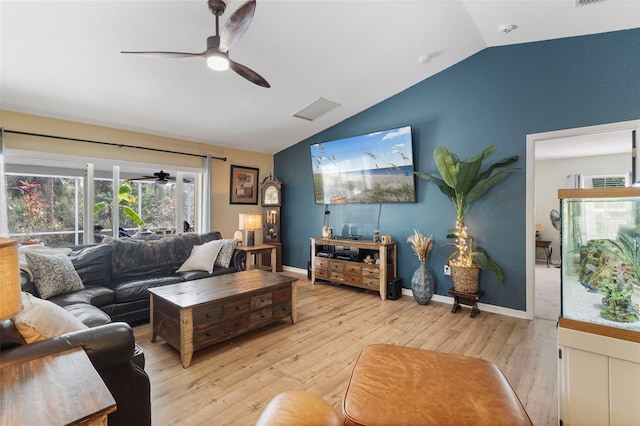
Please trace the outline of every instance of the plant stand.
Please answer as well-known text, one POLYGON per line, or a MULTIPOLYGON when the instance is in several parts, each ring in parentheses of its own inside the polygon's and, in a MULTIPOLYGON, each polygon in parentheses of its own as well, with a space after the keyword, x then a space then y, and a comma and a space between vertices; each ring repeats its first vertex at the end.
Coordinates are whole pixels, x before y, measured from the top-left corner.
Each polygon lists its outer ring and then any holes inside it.
POLYGON ((484 295, 484 291, 480 290, 475 293, 467 293, 455 291, 452 287, 447 292, 454 297, 454 302, 450 313, 455 313, 461 309, 461 305, 465 305, 473 307, 472 308, 470 316, 473 319, 480 311, 477 305, 478 300, 484 295))

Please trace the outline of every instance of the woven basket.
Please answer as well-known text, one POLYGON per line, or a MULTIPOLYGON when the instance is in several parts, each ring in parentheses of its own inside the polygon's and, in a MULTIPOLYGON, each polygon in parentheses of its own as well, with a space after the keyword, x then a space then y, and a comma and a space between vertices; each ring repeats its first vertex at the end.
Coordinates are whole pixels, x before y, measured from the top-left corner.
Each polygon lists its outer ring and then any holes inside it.
POLYGON ((470 267, 458 266, 450 265, 454 290, 459 292, 468 293, 477 293, 479 288, 479 274, 480 270, 475 264, 470 267))

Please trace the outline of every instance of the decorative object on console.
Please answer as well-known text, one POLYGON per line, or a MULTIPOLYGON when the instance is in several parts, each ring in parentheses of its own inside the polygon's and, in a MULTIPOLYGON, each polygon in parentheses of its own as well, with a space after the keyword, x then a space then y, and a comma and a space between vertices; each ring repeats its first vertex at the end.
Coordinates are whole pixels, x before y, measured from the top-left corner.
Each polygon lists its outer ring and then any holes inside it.
POLYGON ((424 237, 421 232, 414 229, 414 234, 407 239, 407 242, 411 244, 412 249, 417 256, 420 262, 419 266, 415 271, 411 280, 411 288, 413 296, 418 304, 425 305, 429 303, 432 298, 434 291, 434 281, 433 276, 427 267, 426 263, 433 245, 433 241, 432 236, 424 237))
POLYGON ((479 285, 476 281, 475 291, 469 289, 469 286, 460 287, 456 279, 461 275, 465 276, 469 273, 460 273, 460 269, 469 268, 473 273, 473 268, 490 269, 495 273, 499 281, 503 282, 504 276, 502 270, 480 247, 473 247, 473 239, 469 236, 464 222, 465 216, 472 204, 503 179, 519 169, 508 166, 518 161, 518 156, 507 157, 496 162, 481 170, 483 161, 495 150, 495 145, 491 145, 478 155, 464 160, 460 159, 443 147, 436 148, 433 155, 440 177, 420 172, 415 172, 418 177, 436 184, 444 195, 451 201, 456 210, 456 229, 447 237, 455 239, 448 245, 453 245, 456 249, 449 258, 449 263, 451 267, 453 284, 456 291, 475 293, 479 285))
POLYGON ((262 228, 261 222, 262 220, 262 216, 258 214, 248 213, 250 214, 239 214, 239 229, 245 231, 244 242, 244 246, 253 246, 255 243, 255 231, 262 228))
POLYGON ((542 236, 543 227, 542 224, 537 223, 535 226, 535 235, 537 239, 540 239, 542 236))
POLYGON ((257 187, 259 170, 256 168, 231 165, 230 170, 230 204, 258 204, 258 200, 257 187))
POLYGON ((390 244, 392 241, 392 239, 390 235, 383 235, 381 238, 382 245, 383 244, 390 244))
POLYGON ((18 259, 18 241, 5 238, 0 238, 0 278, 0 308, 0 321, 3 321, 16 315, 22 308, 21 302, 20 281, 18 259))

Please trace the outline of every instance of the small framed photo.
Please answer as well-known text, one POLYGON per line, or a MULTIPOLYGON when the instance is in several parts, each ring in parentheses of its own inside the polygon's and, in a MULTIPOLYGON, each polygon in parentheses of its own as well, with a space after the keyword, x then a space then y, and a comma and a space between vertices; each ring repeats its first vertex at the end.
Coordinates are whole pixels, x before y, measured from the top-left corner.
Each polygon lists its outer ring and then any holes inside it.
POLYGON ((230 184, 230 204, 258 204, 258 185, 259 169, 256 168, 231 165, 230 184))

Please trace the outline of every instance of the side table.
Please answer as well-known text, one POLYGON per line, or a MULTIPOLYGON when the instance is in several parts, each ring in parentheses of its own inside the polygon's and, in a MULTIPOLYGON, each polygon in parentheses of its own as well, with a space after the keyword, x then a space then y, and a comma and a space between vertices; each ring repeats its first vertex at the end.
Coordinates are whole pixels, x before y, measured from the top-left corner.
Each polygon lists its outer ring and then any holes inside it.
POLYGON ((273 273, 277 272, 277 263, 276 254, 277 247, 274 245, 260 244, 249 246, 238 246, 237 249, 245 251, 247 254, 247 270, 251 269, 251 267, 259 268, 262 262, 254 257, 259 254, 261 260, 263 253, 270 253, 271 257, 271 268, 270 268, 273 273))
POLYGON ((552 241, 548 240, 540 240, 536 239, 536 249, 541 247, 544 251, 546 260, 546 264, 548 268, 550 267, 552 251, 552 241))
POLYGON ((446 292, 454 297, 454 302, 452 308, 451 313, 455 313, 461 309, 461 305, 467 305, 472 307, 470 317, 474 318, 480 311, 477 305, 477 303, 480 298, 484 293, 484 291, 480 290, 476 293, 465 293, 456 291, 452 288, 446 292))
POLYGON ((79 348, 7 366, 0 370, 0 423, 8 425, 87 425, 107 425, 107 416, 116 410, 116 403, 108 389, 94 368, 84 350, 79 348))

